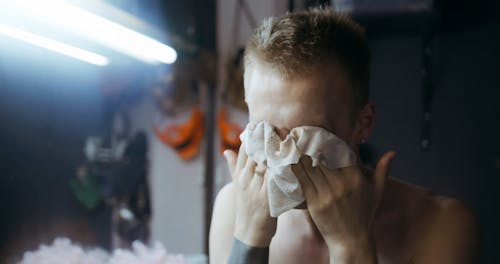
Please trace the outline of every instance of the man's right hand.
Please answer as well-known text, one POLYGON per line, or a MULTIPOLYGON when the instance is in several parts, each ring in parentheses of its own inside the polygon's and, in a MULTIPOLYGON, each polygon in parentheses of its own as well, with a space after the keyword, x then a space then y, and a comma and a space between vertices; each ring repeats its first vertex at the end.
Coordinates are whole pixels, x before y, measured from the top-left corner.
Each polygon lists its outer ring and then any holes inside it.
POLYGON ((270 216, 268 198, 267 193, 266 168, 257 165, 257 163, 248 157, 242 145, 238 155, 234 151, 227 150, 224 152, 234 184, 233 183, 236 200, 236 219, 235 224, 234 237, 247 245, 255 247, 268 247, 276 231, 277 219, 270 216))

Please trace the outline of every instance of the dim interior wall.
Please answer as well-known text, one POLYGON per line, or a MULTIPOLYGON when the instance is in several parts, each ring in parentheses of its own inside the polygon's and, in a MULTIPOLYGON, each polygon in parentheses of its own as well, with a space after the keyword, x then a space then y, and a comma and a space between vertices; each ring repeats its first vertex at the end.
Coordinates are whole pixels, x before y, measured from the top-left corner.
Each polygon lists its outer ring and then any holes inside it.
MULTIPOLYGON (((217 53, 219 57, 219 62, 221 63, 227 60, 239 47, 243 47, 253 30, 246 17, 243 9, 239 11, 239 17, 235 17, 236 13, 235 8, 239 0, 217 0, 217 53), (235 30, 234 25, 238 23, 239 19, 239 29, 235 29, 239 34, 234 37, 235 30)), ((275 0, 271 1, 263 0, 245 0, 246 5, 251 12, 258 25, 264 18, 281 14, 287 11, 288 5, 288 0, 275 0)))
MULTIPOLYGON (((157 112, 150 96, 144 96, 141 102, 130 111, 131 132, 145 131, 148 137, 149 180, 152 208, 151 231, 150 242, 158 241, 162 242, 169 253, 190 254, 203 254, 203 228, 204 224, 203 205, 204 150, 203 146, 200 155, 192 161, 187 162, 181 159, 172 148, 168 147, 155 136, 152 129, 157 112)), ((165 119, 169 123, 183 122, 189 118, 190 112, 186 111, 180 114, 173 119, 165 119)))

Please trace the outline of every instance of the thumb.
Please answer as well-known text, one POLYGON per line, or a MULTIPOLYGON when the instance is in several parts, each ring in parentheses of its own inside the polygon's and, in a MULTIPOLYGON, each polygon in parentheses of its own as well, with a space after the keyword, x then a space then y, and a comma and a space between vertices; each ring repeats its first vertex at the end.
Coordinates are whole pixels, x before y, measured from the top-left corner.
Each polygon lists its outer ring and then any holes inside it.
POLYGON ((237 159, 237 155, 234 151, 230 150, 225 150, 223 153, 224 156, 227 162, 229 170, 230 170, 231 178, 232 176, 234 182, 235 178, 235 170, 237 159))
POLYGON ((389 151, 382 156, 378 162, 375 170, 374 175, 375 188, 378 190, 379 194, 382 194, 383 189, 385 185, 386 179, 387 179, 391 164, 393 159, 396 155, 396 151, 389 151))

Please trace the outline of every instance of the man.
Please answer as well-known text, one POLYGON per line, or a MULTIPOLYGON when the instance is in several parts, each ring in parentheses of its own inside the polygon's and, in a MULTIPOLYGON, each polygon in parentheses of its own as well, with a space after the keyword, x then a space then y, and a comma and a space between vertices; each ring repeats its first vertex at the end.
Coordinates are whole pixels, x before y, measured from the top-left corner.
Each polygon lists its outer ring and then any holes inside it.
MULTIPOLYGON (((237 154, 230 151, 224 152, 234 181, 220 191, 215 203, 210 235, 210 263, 443 263, 473 263, 476 255, 476 226, 474 216, 461 203, 453 199, 434 195, 423 189, 388 177, 389 167, 396 153, 391 151, 382 156, 374 170, 361 165, 332 170, 312 166, 310 158, 304 157, 292 168, 299 181, 307 204, 306 208, 289 210, 276 218, 270 217, 266 178, 256 174, 257 163, 248 157, 243 148, 237 154)), ((250 122, 265 121, 273 125, 282 139, 296 126, 314 126, 326 129, 347 143, 357 153, 359 145, 367 139, 375 126, 375 107, 368 101, 369 71, 370 57, 363 29, 347 17, 336 14, 331 10, 317 9, 308 11, 293 13, 264 21, 247 43, 245 59, 245 99, 248 105, 250 122)))

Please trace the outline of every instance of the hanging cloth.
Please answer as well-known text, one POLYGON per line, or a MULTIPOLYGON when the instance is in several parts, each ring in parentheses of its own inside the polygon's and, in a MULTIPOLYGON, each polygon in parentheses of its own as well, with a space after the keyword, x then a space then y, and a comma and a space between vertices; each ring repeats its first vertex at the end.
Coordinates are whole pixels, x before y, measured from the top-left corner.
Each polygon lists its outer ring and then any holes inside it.
POLYGON ((204 134, 204 121, 202 112, 199 107, 194 107, 189 118, 184 124, 171 124, 166 126, 162 130, 156 127, 154 129, 156 136, 165 144, 173 148, 181 158, 187 161, 195 158, 199 154, 204 134))

